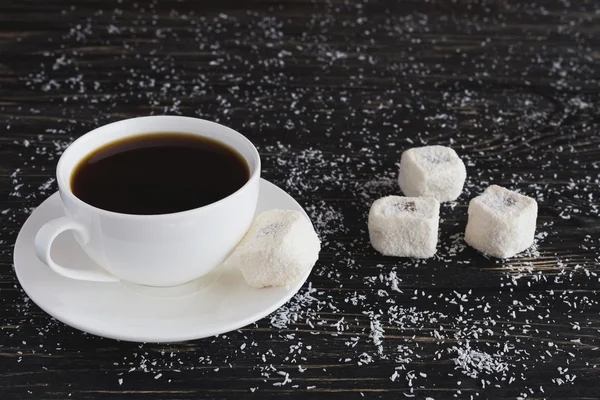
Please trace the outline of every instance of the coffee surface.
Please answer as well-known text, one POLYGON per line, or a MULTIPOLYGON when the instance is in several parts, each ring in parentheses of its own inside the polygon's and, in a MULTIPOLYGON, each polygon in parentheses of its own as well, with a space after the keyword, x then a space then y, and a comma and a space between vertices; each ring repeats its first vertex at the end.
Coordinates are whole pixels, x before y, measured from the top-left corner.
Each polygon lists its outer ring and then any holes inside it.
POLYGON ((106 210, 121 213, 143 215, 166 214, 184 211, 204 206, 222 199, 235 192, 249 180, 250 172, 247 163, 237 151, 218 141, 195 135, 180 133, 159 133, 135 136, 112 142, 90 153, 77 164, 71 177, 71 189, 78 198, 91 205, 106 210))

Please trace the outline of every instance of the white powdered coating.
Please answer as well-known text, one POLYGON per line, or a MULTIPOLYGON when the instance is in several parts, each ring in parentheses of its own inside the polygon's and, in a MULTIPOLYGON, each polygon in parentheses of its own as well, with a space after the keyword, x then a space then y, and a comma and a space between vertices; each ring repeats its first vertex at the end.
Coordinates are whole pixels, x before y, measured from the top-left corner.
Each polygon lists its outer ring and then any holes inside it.
POLYGON ((438 237, 439 213, 440 204, 435 198, 388 196, 377 200, 372 204, 369 214, 368 223, 369 233, 372 246, 378 251, 384 255, 404 257, 429 258, 435 256, 438 237))
POLYGON ((533 244, 538 210, 537 203, 534 199, 496 185, 492 185, 485 190, 483 194, 471 200, 468 210, 468 221, 465 233, 465 241, 474 248, 488 255, 500 258, 509 258, 527 249, 533 244))
POLYGON ((463 162, 452 148, 438 145, 414 148, 404 151, 401 157, 400 169, 398 178, 398 182, 402 191, 406 196, 423 197, 432 197, 441 202, 456 200, 462 192, 466 176, 466 169, 463 162))
POLYGON ((246 234, 227 262, 238 266, 249 285, 258 288, 273 286, 282 286, 294 283, 310 269, 317 261, 320 249, 320 241, 310 221, 298 211, 288 210, 271 210, 262 213, 257 216, 246 234))
POLYGON ((498 353, 494 354, 490 354, 485 352, 477 351, 471 348, 469 341, 468 341, 462 346, 452 346, 449 350, 450 353, 456 353, 456 358, 453 359, 457 369, 461 370, 463 374, 473 378, 477 378, 482 374, 501 374, 509 369, 508 363, 504 362, 498 353))

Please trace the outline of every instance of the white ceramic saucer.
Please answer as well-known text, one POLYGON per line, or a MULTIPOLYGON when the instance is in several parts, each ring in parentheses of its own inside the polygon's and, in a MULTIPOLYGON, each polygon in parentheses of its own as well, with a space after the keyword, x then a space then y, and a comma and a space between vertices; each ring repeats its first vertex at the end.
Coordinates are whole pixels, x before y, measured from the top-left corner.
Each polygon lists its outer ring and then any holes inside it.
MULTIPOLYGON (((55 318, 77 329, 108 338, 139 342, 170 342, 197 339, 223 333, 243 327, 273 312, 291 298, 301 287, 309 275, 310 271, 297 283, 289 287, 256 289, 249 287, 238 269, 233 266, 224 265, 218 268, 209 276, 177 287, 167 288, 154 288, 122 282, 114 283, 97 283, 67 279, 55 273, 37 258, 33 245, 35 235, 41 226, 48 221, 63 215, 60 197, 56 192, 38 207, 27 220, 17 238, 14 254, 14 266, 18 280, 29 297, 41 308, 55 318)), ((95 265, 85 254, 68 231, 55 240, 52 250, 52 258, 66 266, 81 269, 91 268, 95 265)), ((257 213, 275 208, 297 210, 307 215, 300 205, 288 194, 266 180, 261 180, 257 213)))

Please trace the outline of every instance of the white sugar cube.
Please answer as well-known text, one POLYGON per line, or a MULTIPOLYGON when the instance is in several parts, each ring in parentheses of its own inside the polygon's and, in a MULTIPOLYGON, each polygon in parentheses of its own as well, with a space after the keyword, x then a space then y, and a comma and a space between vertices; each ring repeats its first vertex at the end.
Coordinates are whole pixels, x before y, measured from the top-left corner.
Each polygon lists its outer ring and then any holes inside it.
POLYGON ((372 205, 369 213, 368 226, 371 243, 374 248, 384 255, 404 257, 427 258, 431 257, 435 254, 438 237, 439 214, 440 204, 436 199, 424 197, 410 197, 388 196, 377 200, 372 205))
POLYGON ((502 258, 511 257, 531 246, 534 240, 538 207, 534 199, 496 185, 491 185, 481 195, 472 199, 469 204, 468 213, 468 221, 465 233, 465 240, 469 245, 482 252, 491 256, 502 258))
POLYGON ((432 197, 441 202, 456 200, 462 191, 466 176, 466 169, 464 164, 453 149, 443 146, 434 145, 409 149, 402 153, 398 181, 404 195, 416 197, 432 197))
POLYGON ((318 258, 320 250, 320 241, 310 221, 301 212, 290 210, 271 210, 259 214, 227 262, 238 265, 245 279, 250 286, 258 288, 273 286, 282 286, 296 282, 313 267, 318 258))

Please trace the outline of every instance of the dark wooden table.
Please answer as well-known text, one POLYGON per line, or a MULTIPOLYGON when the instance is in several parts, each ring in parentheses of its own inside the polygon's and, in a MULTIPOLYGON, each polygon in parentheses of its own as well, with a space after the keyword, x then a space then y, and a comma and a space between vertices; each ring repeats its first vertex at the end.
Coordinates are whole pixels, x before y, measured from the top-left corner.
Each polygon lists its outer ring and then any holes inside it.
POLYGON ((596 1, 286 1, 82 1, 71 5, 59 0, 3 0, 0 11, 0 399, 112 399, 124 397, 158 399, 241 398, 353 398, 593 399, 600 398, 600 3, 596 1), (53 176, 59 154, 73 139, 98 126, 115 120, 151 114, 187 115, 211 119, 241 131, 257 144, 264 162, 263 176, 290 192, 308 210, 325 244, 319 261, 301 293, 267 319, 219 337, 176 344, 135 344, 100 338, 70 328, 46 315, 23 294, 12 267, 13 246, 18 232, 32 210, 57 189, 53 176), (443 205, 438 257, 425 261, 382 257, 370 247, 365 223, 370 202, 384 195, 400 194, 395 180, 401 151, 422 144, 451 145, 465 159, 469 175, 464 192, 457 202, 443 205), (518 257, 504 261, 486 258, 463 243, 468 201, 493 182, 537 198, 539 209, 536 246, 518 257))

